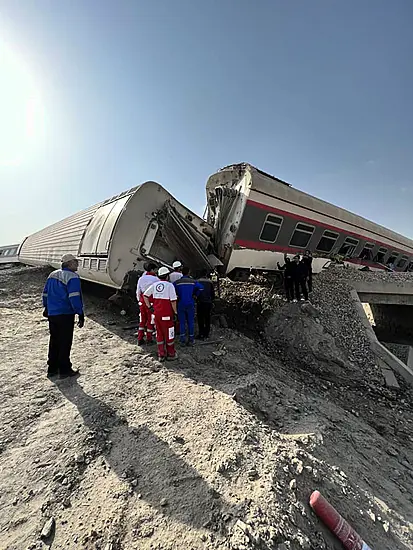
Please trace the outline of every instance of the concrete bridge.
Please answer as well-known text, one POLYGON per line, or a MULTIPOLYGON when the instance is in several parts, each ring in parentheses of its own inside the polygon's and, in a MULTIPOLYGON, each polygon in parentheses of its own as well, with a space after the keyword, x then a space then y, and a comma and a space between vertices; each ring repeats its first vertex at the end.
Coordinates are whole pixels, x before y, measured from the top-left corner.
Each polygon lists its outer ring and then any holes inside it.
POLYGON ((363 319, 377 356, 393 369, 398 371, 408 382, 413 383, 413 284, 399 281, 385 282, 363 282, 354 282, 352 296, 358 304, 359 311, 363 311, 363 319), (400 344, 410 346, 409 358, 407 366, 399 360, 383 347, 380 342, 400 344), (371 327, 360 302, 369 303, 374 319, 375 326, 371 327))

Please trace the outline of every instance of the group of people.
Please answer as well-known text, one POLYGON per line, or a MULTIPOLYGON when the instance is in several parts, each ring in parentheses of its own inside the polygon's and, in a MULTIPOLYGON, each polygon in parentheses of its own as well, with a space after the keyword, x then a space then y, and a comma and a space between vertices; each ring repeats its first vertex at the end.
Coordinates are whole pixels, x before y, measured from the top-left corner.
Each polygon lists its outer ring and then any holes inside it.
POLYGON ((155 331, 159 361, 173 360, 177 357, 175 347, 175 330, 180 336, 180 342, 184 345, 193 345, 195 341, 195 309, 196 303, 200 339, 204 339, 209 337, 211 322, 211 315, 215 293, 213 284, 207 271, 203 272, 202 277, 196 280, 191 277, 189 268, 178 261, 172 264, 173 272, 166 267, 161 267, 156 271, 156 264, 152 263, 147 264, 147 269, 138 280, 136 293, 140 310, 140 319, 138 333, 138 345, 150 344, 154 342, 155 331))
POLYGON ((296 302, 302 300, 309 301, 309 295, 312 291, 312 256, 311 251, 307 250, 302 257, 298 254, 291 259, 284 253, 284 264, 282 267, 278 262, 277 264, 279 269, 284 271, 284 285, 287 302, 296 302))
MULTIPOLYGON (((208 338, 210 333, 212 308, 215 297, 214 287, 208 272, 204 271, 198 280, 191 278, 189 268, 177 260, 173 265, 173 271, 163 266, 156 271, 156 264, 148 263, 145 271, 138 281, 136 293, 140 309, 140 318, 138 334, 138 345, 153 343, 155 334, 160 361, 176 359, 175 340, 175 331, 180 334, 180 344, 193 345, 195 340, 195 309, 196 307, 200 339, 208 338)), ((48 361, 48 378, 58 375, 62 378, 75 376, 79 373, 73 370, 70 360, 70 354, 76 315, 80 329, 84 326, 84 314, 78 266, 78 260, 72 254, 65 254, 61 262, 61 269, 54 271, 49 275, 43 291, 44 316, 48 319, 50 335, 48 361)), ((283 267, 278 263, 278 268, 284 271, 285 290, 287 301, 307 300, 312 289, 312 256, 310 251, 306 251, 302 258, 298 254, 291 259, 285 254, 283 267)))

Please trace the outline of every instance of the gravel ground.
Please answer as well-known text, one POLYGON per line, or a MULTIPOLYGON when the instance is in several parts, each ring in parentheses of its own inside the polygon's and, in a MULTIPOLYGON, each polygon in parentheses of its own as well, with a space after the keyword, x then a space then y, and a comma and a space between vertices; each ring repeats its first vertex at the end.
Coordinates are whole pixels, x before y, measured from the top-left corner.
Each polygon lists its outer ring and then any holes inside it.
POLYGON ((350 333, 344 308, 336 317, 320 300, 336 293, 321 289, 337 284, 327 272, 316 279, 315 308, 285 304, 264 286, 224 284, 225 311, 233 311, 227 318, 251 337, 234 330, 215 327, 210 343, 181 350, 178 362, 159 365, 151 350, 138 350, 133 331, 124 330, 124 322, 103 299, 86 289, 87 320, 84 329, 76 331, 72 361, 81 371, 80 378, 52 383, 45 377, 45 359, 48 338, 47 327, 41 316, 40 295, 47 272, 39 269, 14 268, 0 272, 0 313, 3 393, 0 432, 0 547, 8 550, 33 549, 170 550, 174 549, 283 550, 337 550, 341 548, 311 512, 307 503, 313 489, 321 490, 375 550, 413 550, 413 431, 412 393, 404 386, 397 394, 385 388, 371 362, 360 375, 361 354, 344 344, 350 333), (268 332, 268 320, 278 314, 277 337, 268 332), (288 344, 301 338, 302 346, 288 344))

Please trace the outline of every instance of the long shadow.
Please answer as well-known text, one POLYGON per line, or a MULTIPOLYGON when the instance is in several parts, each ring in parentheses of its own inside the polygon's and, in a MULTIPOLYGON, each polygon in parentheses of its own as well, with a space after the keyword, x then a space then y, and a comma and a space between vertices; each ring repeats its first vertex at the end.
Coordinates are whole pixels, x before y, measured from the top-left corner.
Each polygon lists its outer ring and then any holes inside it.
POLYGON ((213 488, 208 485, 197 471, 174 453, 167 443, 161 439, 146 426, 131 427, 124 419, 119 417, 114 409, 99 399, 89 396, 75 380, 67 380, 56 385, 60 392, 72 403, 76 406, 85 423, 93 433, 108 463, 119 478, 132 482, 133 491, 152 506, 164 514, 192 527, 199 528, 203 527, 222 532, 226 529, 221 510, 230 513, 230 507, 213 488), (106 438, 110 439, 113 444, 108 446, 106 438))

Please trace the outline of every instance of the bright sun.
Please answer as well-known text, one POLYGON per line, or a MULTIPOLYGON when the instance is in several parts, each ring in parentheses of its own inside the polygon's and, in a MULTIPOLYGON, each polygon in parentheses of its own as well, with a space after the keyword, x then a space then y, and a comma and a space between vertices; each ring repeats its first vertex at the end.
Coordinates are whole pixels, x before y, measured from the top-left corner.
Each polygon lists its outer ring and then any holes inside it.
POLYGON ((40 94, 33 77, 27 69, 22 59, 14 52, 9 44, 0 39, 0 166, 20 164, 33 150, 38 143, 43 132, 43 109, 40 94))

